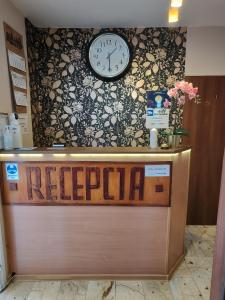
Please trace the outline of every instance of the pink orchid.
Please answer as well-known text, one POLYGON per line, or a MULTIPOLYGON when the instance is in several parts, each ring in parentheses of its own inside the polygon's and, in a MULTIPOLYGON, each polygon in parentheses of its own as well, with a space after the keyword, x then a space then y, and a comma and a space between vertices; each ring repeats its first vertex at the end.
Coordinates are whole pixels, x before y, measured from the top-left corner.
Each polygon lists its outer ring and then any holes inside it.
POLYGON ((167 94, 172 98, 176 99, 179 106, 183 106, 185 104, 185 100, 187 99, 191 100, 194 99, 196 100, 197 98, 197 102, 195 103, 199 103, 200 102, 200 98, 198 94, 198 89, 197 87, 193 87, 193 84, 183 80, 175 83, 175 87, 170 89, 167 94))
POLYGON ((166 99, 163 104, 164 106, 164 108, 168 108, 171 104, 168 100, 169 99, 166 99))
POLYGON ((176 97, 177 93, 177 89, 176 88, 172 88, 168 91, 167 95, 168 93, 169 97, 176 97))
POLYGON ((183 89, 185 84, 185 81, 179 81, 175 83, 175 88, 178 89, 183 89))

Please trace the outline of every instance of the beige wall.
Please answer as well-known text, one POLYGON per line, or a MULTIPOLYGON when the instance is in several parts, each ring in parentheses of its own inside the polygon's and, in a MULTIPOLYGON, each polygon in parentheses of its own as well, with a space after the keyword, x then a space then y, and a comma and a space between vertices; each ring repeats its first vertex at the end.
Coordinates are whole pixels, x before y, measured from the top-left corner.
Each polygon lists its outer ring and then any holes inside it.
POLYGON ((200 27, 198 28, 188 28, 187 35, 186 61, 186 75, 225 75, 225 27, 200 27))
MULTIPOLYGON (((4 34, 3 22, 5 22, 21 34, 23 35, 23 39, 25 51, 26 51, 26 47, 25 30, 24 18, 20 12, 7 0, 0 0, 0 112, 4 112, 7 113, 12 112, 11 98, 10 91, 9 78, 7 62, 5 45, 4 34)), ((29 123, 29 131, 30 133, 23 136, 24 146, 32 146, 32 132, 31 121, 30 106, 28 107, 29 123)), ((28 90, 28 99, 30 105, 30 94, 28 90)))

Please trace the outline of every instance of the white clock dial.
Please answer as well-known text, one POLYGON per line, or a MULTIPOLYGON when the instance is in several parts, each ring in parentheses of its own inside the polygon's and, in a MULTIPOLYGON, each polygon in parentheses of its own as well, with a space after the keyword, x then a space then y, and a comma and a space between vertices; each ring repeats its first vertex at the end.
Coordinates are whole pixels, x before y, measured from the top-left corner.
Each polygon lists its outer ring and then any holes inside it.
POLYGON ((103 33, 94 39, 90 46, 88 56, 91 67, 97 75, 106 78, 114 78, 120 75, 128 68, 130 60, 130 51, 129 47, 124 39, 120 36, 116 34, 112 33, 103 33))

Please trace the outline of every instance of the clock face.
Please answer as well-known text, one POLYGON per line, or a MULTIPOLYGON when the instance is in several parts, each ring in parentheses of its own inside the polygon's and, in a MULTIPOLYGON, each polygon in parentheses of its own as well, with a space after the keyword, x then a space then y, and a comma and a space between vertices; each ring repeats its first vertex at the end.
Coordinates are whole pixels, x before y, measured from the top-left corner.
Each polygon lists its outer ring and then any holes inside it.
POLYGON ((103 79, 112 80, 117 79, 123 75, 128 69, 131 61, 131 56, 130 49, 125 39, 119 35, 114 33, 104 33, 99 35, 91 42, 88 53, 88 57, 89 63, 92 69, 97 76, 103 79))

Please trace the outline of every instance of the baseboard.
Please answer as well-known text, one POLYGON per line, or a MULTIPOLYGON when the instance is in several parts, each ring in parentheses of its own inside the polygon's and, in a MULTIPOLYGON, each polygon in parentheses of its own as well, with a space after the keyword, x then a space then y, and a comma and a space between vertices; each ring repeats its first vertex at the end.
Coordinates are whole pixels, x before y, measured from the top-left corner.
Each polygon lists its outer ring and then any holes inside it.
POLYGON ((184 259, 185 255, 184 254, 180 257, 179 257, 175 264, 173 265, 169 272, 168 277, 168 279, 169 281, 178 267, 182 262, 184 259))
POLYGON ((159 280, 167 280, 169 275, 165 274, 166 275, 158 274, 123 274, 56 274, 58 275, 52 274, 48 274, 50 275, 16 275, 16 279, 19 280, 35 281, 36 280, 126 280, 150 280, 148 279, 154 280, 152 279, 159 280))
POLYGON ((37 280, 126 280, 169 280, 172 276, 184 258, 184 255, 182 255, 173 266, 170 271, 169 274, 56 274, 34 275, 36 274, 30 275, 15 275, 15 278, 18 280, 34 281, 37 280))

